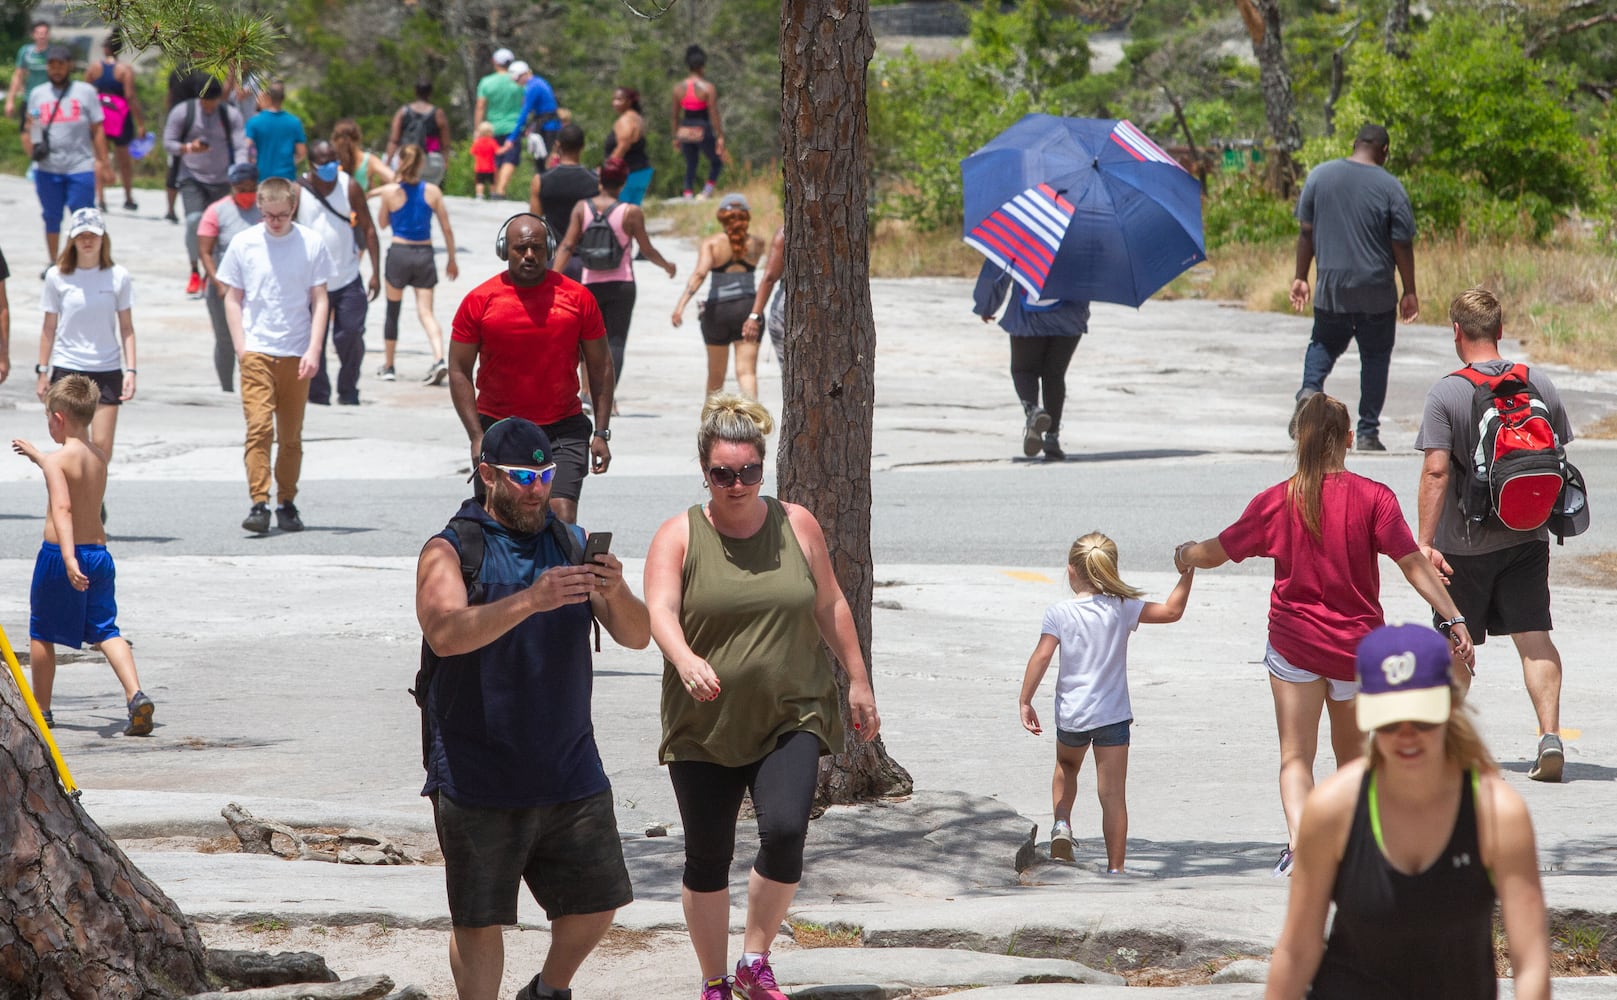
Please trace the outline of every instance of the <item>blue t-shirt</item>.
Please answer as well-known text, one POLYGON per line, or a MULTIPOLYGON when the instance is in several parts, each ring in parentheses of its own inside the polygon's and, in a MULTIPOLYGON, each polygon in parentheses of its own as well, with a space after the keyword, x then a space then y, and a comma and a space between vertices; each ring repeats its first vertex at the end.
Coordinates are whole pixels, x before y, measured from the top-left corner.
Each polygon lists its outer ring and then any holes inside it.
MULTIPOLYGON (((429 690, 428 711, 432 723, 423 796, 439 790, 459 805, 484 808, 526 808, 577 801, 610 788, 594 738, 591 711, 593 668, 590 645, 592 614, 587 602, 532 615, 489 644, 470 653, 441 659, 429 690)), ((498 523, 475 500, 467 500, 456 517, 476 518, 483 526, 485 550, 479 580, 486 590, 481 603, 493 603, 528 587, 545 569, 569 563, 547 527, 534 535, 516 535, 498 523)), ((458 540, 448 528, 439 535, 456 545, 458 540)), ((583 531, 570 525, 581 546, 583 531)))
POLYGON ((515 127, 509 136, 509 141, 516 142, 521 139, 521 134, 531 114, 550 117, 542 117, 538 127, 548 137, 559 131, 563 123, 555 116, 559 106, 551 86, 545 79, 535 74, 524 85, 524 104, 515 127))
POLYGON ((257 148, 257 162, 260 178, 279 177, 294 181, 297 176, 295 153, 296 145, 307 141, 302 122, 294 115, 283 110, 264 109, 247 121, 244 134, 257 148))

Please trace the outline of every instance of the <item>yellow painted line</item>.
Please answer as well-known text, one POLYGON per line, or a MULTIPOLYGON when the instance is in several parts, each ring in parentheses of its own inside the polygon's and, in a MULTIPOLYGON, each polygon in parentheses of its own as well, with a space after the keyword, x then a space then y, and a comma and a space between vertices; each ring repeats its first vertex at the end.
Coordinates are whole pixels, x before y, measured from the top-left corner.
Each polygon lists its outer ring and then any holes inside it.
MULTIPOLYGON (((1580 739, 1582 735, 1581 729, 1563 727, 1558 731, 1563 740, 1573 740, 1580 739)), ((1535 729, 1536 735, 1543 736, 1542 732, 1535 729)))
POLYGON ((1040 573, 1029 571, 1003 571, 1005 575, 1022 582, 1039 583, 1053 583, 1052 579, 1045 575, 1040 573))

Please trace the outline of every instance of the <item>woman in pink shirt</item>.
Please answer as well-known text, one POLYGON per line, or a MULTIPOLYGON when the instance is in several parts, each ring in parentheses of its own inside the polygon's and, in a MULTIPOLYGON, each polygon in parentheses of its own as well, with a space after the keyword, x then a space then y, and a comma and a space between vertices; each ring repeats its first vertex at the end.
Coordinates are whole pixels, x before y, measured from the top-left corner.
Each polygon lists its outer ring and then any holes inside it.
POLYGON ((1309 398, 1297 414, 1297 469, 1290 479, 1267 489, 1251 501, 1239 519, 1211 540, 1183 543, 1175 552, 1176 568, 1211 568, 1252 557, 1273 558, 1275 567, 1264 662, 1269 672, 1281 751, 1280 796, 1288 828, 1288 844, 1274 870, 1275 877, 1288 876, 1305 801, 1314 784, 1313 771, 1322 707, 1330 712, 1332 745, 1338 768, 1362 755, 1364 739, 1354 719, 1355 653, 1359 640, 1385 622, 1380 602, 1379 555, 1394 559, 1410 584, 1445 620, 1458 659, 1472 663, 1470 634, 1438 575, 1418 549, 1391 488, 1344 469, 1353 436, 1348 411, 1341 402, 1322 393, 1309 398))

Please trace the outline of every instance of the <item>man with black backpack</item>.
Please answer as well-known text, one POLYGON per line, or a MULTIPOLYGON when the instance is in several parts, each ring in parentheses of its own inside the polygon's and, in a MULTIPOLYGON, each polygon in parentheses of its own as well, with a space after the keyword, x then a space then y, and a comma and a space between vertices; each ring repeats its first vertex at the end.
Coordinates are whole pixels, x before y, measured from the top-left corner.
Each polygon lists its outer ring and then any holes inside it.
POLYGON ((423 712, 423 760, 442 854, 452 923, 451 966, 460 1000, 495 1000, 503 972, 503 925, 516 924, 519 884, 525 880, 551 923, 551 944, 543 968, 518 995, 519 999, 570 998, 571 978, 611 924, 615 911, 633 899, 614 814, 612 791, 597 750, 591 719, 591 623, 597 620, 620 646, 644 650, 650 641, 649 611, 624 581, 621 563, 607 550, 585 564, 584 531, 557 519, 547 506, 556 466, 550 440, 539 426, 517 416, 494 422, 482 436, 474 474, 484 486, 485 501, 467 500, 445 530, 426 543, 418 562, 417 613, 425 641, 414 693, 423 712))
POLYGON ((229 169, 232 164, 248 162, 248 147, 242 118, 238 110, 223 101, 223 88, 217 79, 210 77, 201 85, 198 96, 176 104, 169 113, 163 133, 164 149, 180 159, 177 186, 185 211, 185 241, 192 269, 192 276, 186 292, 193 297, 201 297, 205 289, 196 269, 198 258, 197 227, 207 206, 230 195, 229 169))
MULTIPOLYGON (((1577 533, 1583 526, 1566 524, 1568 481, 1581 482, 1561 451, 1573 433, 1554 385, 1542 373, 1501 358, 1502 310, 1495 295, 1475 287, 1455 297, 1450 308, 1456 351, 1465 367, 1438 380, 1429 392, 1415 446, 1426 454, 1418 492, 1419 544, 1445 582, 1476 647, 1490 635, 1510 635, 1521 658, 1525 683, 1541 733, 1529 779, 1560 782, 1565 761, 1558 716, 1563 664, 1550 636, 1549 533, 1577 533)), ((1454 621, 1436 621, 1445 631, 1454 621)))

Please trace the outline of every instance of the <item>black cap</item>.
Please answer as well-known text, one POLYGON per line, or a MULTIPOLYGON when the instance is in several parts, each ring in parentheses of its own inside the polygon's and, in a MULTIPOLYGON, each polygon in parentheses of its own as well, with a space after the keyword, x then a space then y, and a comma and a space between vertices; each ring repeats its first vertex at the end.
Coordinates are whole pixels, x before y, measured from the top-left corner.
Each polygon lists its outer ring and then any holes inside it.
POLYGON ((1389 133, 1384 126, 1377 124, 1365 124, 1359 131, 1355 139, 1355 145, 1368 144, 1378 147, 1387 147, 1390 143, 1389 133))
POLYGON ((61 61, 74 62, 74 56, 73 51, 66 45, 57 44, 49 47, 46 51, 46 61, 61 61))
POLYGON ((479 457, 479 464, 539 467, 553 463, 552 445, 547 435, 537 424, 521 417, 509 417, 497 421, 484 432, 479 457))

